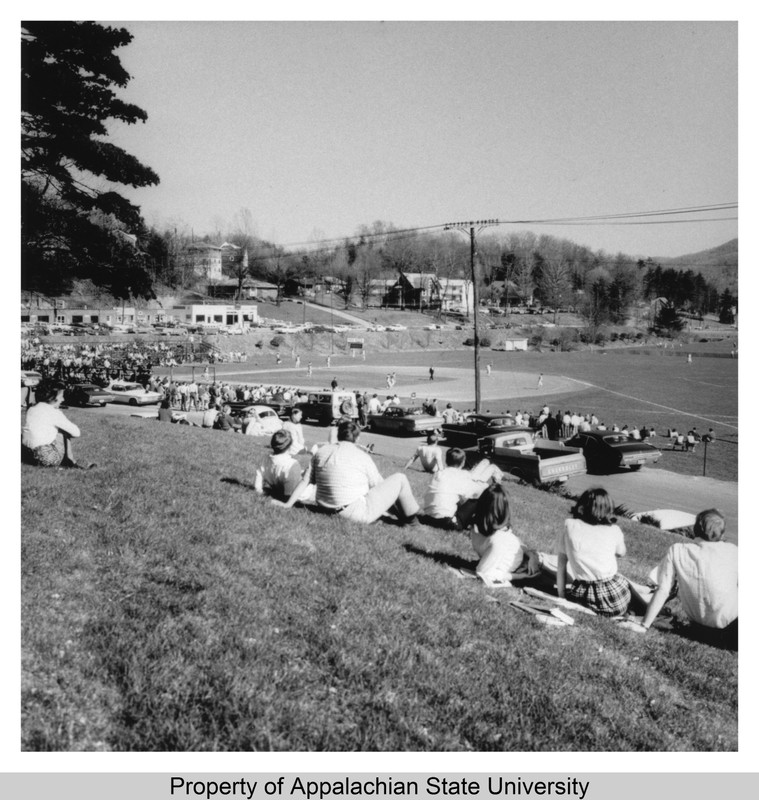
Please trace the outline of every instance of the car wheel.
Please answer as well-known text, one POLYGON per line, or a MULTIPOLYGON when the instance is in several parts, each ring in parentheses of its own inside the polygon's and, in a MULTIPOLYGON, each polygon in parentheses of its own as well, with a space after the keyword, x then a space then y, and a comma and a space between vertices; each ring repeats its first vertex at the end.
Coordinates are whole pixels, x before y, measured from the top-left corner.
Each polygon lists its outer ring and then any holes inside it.
POLYGON ((639 471, 642 467, 642 465, 630 465, 630 470, 634 472, 635 472, 639 471))
POLYGON ((130 398, 129 400, 129 404, 132 406, 137 406, 138 404, 137 399, 135 398, 130 398))

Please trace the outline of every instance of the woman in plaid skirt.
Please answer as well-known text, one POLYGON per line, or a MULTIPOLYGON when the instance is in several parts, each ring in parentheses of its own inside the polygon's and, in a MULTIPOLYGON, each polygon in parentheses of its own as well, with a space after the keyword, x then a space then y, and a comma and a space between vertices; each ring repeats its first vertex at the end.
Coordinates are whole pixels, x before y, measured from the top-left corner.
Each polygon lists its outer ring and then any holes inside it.
POLYGON ((611 617, 624 614, 627 610, 630 600, 630 590, 626 579, 619 574, 617 568, 617 557, 627 554, 623 534, 612 515, 614 506, 609 494, 603 488, 594 488, 583 493, 573 510, 573 518, 565 520, 565 528, 557 537, 555 548, 558 554, 557 591, 559 596, 584 605, 600 615, 611 617), (566 588, 567 566, 573 580, 570 586, 566 588))

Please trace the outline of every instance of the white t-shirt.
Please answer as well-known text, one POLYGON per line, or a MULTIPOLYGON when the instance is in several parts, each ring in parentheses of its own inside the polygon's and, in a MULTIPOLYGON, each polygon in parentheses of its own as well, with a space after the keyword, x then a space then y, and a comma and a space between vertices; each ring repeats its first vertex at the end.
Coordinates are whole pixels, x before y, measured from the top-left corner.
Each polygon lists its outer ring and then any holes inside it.
POLYGON ((22 431, 22 444, 31 449, 54 443, 60 431, 67 433, 72 437, 80 437, 80 429, 66 418, 64 414, 57 408, 47 403, 40 402, 28 409, 22 431))
POLYGON ((486 584, 510 582, 513 573, 522 563, 525 552, 521 543, 509 528, 496 531, 488 538, 475 529, 471 535, 472 545, 480 560, 476 569, 478 575, 486 584))
POLYGON ((283 423, 282 429, 287 431, 290 433, 292 440, 292 444, 290 450, 291 453, 295 454, 299 453, 305 449, 305 443, 302 425, 301 423, 296 423, 291 420, 288 420, 283 423))
POLYGON ((570 569, 575 578, 584 581, 606 580, 614 576, 618 570, 616 557, 626 555, 623 533, 617 525, 591 525, 581 520, 572 518, 565 521, 565 530, 558 533, 555 544, 555 552, 567 555, 570 569))
POLYGON ((433 475, 422 505, 424 514, 439 519, 449 519, 456 515, 459 501, 478 497, 486 487, 486 482, 475 480, 468 471, 455 467, 447 467, 433 475))
POLYGON ((424 470, 428 472, 436 472, 444 469, 444 458, 442 448, 438 445, 425 444, 417 448, 416 454, 424 470))
POLYGON ((692 621, 711 628, 724 628, 738 617, 738 547, 731 543, 698 541, 673 544, 662 561, 652 572, 650 577, 660 586, 672 587, 674 577, 678 583, 678 595, 685 613, 692 621))
POLYGON ((287 453, 267 454, 256 470, 254 484, 256 491, 270 493, 288 498, 302 478, 299 462, 287 453))

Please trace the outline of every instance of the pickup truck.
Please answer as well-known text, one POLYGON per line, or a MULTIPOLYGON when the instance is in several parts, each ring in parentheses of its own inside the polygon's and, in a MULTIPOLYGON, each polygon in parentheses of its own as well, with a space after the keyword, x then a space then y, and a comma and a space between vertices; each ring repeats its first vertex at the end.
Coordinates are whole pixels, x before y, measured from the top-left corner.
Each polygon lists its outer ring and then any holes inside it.
POLYGON ((571 475, 586 474, 586 461, 581 449, 568 447, 562 443, 543 439, 536 439, 531 428, 518 428, 504 433, 499 433, 484 437, 479 441, 478 446, 465 449, 468 463, 473 464, 486 457, 504 472, 536 485, 564 481, 571 475))

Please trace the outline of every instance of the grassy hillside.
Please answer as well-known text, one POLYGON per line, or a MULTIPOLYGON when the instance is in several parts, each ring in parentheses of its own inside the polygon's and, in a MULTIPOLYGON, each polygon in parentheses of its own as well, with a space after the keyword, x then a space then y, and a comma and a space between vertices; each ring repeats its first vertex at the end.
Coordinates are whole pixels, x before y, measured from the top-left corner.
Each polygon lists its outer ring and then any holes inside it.
MULTIPOLYGON (((27 750, 546 750, 737 750, 737 655, 672 634, 653 631, 644 638, 618 629, 609 621, 578 615, 574 627, 546 629, 507 604, 518 590, 489 591, 477 582, 460 579, 447 567, 466 564, 473 556, 467 537, 420 526, 409 530, 382 523, 366 527, 297 509, 284 513, 248 490, 263 444, 247 437, 128 418, 98 417, 71 409, 67 414, 84 429, 79 458, 98 462, 97 470, 76 472, 22 467, 22 747, 27 750)), ((510 483, 515 532, 529 545, 548 550, 570 506, 567 499, 510 483)), ((641 578, 663 553, 674 536, 623 521, 629 553, 620 566, 627 576, 641 578)), ((417 496, 423 492, 427 476, 409 472, 417 496)), ((379 458, 384 475, 399 468, 395 461, 379 458)))

